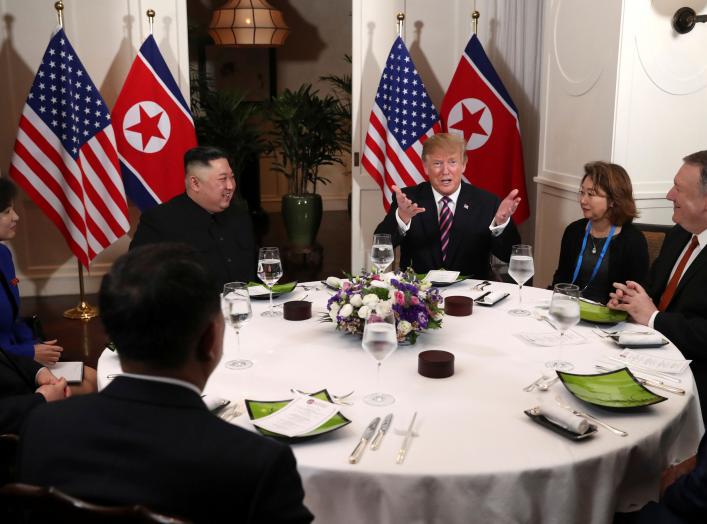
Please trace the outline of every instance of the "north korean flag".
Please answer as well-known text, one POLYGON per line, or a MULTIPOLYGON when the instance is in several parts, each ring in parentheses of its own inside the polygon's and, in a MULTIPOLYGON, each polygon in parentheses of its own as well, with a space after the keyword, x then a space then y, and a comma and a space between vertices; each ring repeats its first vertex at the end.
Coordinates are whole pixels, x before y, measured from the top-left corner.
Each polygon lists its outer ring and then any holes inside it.
POLYGON ((448 132, 459 134, 466 141, 467 165, 464 174, 468 181, 497 195, 500 199, 504 199, 512 189, 518 188, 521 202, 513 217, 516 223, 522 222, 530 216, 526 188, 517 109, 484 51, 475 33, 468 42, 442 103, 441 114, 444 129, 448 132))
POLYGON ((184 152, 197 145, 195 131, 191 112, 167 66, 152 35, 150 34, 142 45, 133 63, 113 109, 112 117, 123 179, 127 196, 142 210, 148 209, 185 191, 183 160, 184 152))

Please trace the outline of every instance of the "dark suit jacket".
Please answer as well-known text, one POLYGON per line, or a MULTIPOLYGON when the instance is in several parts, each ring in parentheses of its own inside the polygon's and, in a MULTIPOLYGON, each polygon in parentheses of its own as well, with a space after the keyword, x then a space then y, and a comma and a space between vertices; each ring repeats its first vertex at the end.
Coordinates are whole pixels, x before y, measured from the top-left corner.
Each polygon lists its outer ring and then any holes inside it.
MULTIPOLYGON (((654 322, 654 328, 661 332, 673 342, 687 359, 693 360, 691 367, 700 397, 704 421, 707 413, 707 249, 702 249, 697 257, 683 274, 675 293, 665 312, 658 313, 654 322)), ((659 303, 660 297, 667 285, 670 273, 682 251, 692 235, 676 224, 667 234, 659 255, 652 265, 649 275, 646 289, 655 304, 659 303)))
POLYGON ((15 270, 10 251, 6 246, 0 244, 0 347, 11 353, 28 357, 34 359, 34 345, 37 341, 28 326, 22 321, 18 321, 20 299, 17 284, 13 282, 15 278, 15 270))
POLYGON ((437 206, 429 181, 402 190, 412 201, 425 208, 424 212, 413 217, 410 228, 404 236, 400 234, 396 218, 397 203, 395 198, 387 215, 374 232, 391 234, 394 246, 401 245, 401 268, 412 267, 416 273, 422 273, 441 268, 458 271, 462 274, 481 279, 491 278, 490 253, 507 262, 510 258, 512 244, 520 244, 520 238, 512 219, 501 235, 494 237, 489 229, 500 203, 498 197, 484 190, 463 182, 457 202, 447 250, 447 260, 443 265, 442 258, 437 206))
POLYGON ((199 252, 206 266, 218 280, 221 285, 227 282, 238 281, 247 282, 255 280, 256 254, 253 227, 249 214, 234 202, 223 212, 212 214, 205 210, 184 193, 143 213, 129 249, 148 244, 163 242, 176 242, 189 244, 199 252))
POLYGON ((9 354, 0 349, 0 433, 18 433, 25 418, 31 410, 40 405, 45 403, 45 399, 41 394, 35 393, 36 387, 35 378, 36 374, 42 366, 30 358, 9 354))
POLYGON ((22 431, 18 464, 20 480, 41 485, 53 485, 70 494, 93 501, 123 505, 139 503, 157 511, 182 516, 199 522, 308 523, 313 518, 303 504, 303 490, 291 449, 287 446, 225 422, 208 411, 198 394, 181 386, 119 376, 100 393, 74 398, 40 407, 32 413, 22 431))

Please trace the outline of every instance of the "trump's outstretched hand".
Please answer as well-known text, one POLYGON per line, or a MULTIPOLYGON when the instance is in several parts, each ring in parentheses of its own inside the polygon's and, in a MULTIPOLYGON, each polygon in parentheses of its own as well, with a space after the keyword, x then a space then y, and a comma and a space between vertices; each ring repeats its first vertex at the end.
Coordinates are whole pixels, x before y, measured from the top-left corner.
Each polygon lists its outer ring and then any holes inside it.
POLYGON ((519 191, 518 189, 513 189, 500 204, 495 216, 495 224, 498 225, 504 224, 516 210, 521 201, 521 197, 518 197, 519 191))
POLYGON ((394 191, 398 208, 398 213, 402 221, 407 225, 414 216, 425 211, 425 208, 420 207, 406 196, 398 186, 393 185, 392 190, 394 191))

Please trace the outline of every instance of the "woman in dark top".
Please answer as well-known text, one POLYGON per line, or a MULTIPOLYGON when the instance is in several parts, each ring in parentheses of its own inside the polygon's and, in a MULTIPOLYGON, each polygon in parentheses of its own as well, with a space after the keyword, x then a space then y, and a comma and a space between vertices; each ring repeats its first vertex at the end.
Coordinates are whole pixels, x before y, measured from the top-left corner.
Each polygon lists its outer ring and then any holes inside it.
POLYGON ((574 222, 567 226, 562 239, 559 264, 553 278, 553 285, 559 282, 575 283, 581 288, 583 297, 605 304, 613 288, 612 283, 630 280, 643 283, 647 275, 649 262, 647 243, 644 236, 631 223, 638 215, 632 193, 631 181, 625 170, 619 165, 603 162, 591 162, 586 165, 578 197, 584 218, 574 222))

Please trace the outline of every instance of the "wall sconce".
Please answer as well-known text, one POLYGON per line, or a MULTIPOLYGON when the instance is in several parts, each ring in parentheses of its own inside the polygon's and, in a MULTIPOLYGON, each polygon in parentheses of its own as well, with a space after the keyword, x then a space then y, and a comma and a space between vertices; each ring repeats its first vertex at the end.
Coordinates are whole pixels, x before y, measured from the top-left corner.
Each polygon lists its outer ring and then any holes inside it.
POLYGON ((689 7, 681 7, 674 13, 672 20, 672 26, 677 33, 682 34, 686 34, 692 30, 697 22, 703 23, 707 22, 707 15, 697 15, 695 11, 689 7))
POLYGON ((214 11, 209 29, 209 33, 216 45, 223 46, 248 47, 278 47, 283 45, 290 31, 280 11, 271 6, 266 0, 228 0, 223 6, 214 11))

